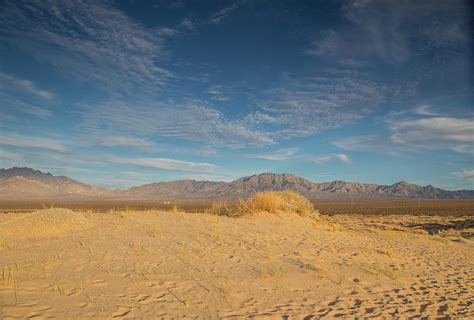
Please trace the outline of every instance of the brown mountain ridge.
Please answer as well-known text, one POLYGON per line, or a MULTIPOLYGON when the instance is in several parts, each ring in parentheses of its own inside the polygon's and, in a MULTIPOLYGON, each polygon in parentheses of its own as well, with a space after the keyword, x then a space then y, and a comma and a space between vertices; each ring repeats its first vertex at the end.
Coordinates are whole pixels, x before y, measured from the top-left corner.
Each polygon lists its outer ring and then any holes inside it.
POLYGON ((147 184, 130 188, 126 190, 111 190, 100 188, 85 184, 64 176, 57 176, 29 168, 0 169, 0 199, 39 198, 59 198, 84 197, 118 199, 143 200, 202 200, 223 199, 230 200, 247 197, 257 192, 270 190, 274 191, 293 190, 313 200, 323 199, 328 200, 374 199, 470 199, 474 198, 474 190, 467 190, 449 191, 431 186, 420 186, 403 181, 390 185, 382 185, 340 181, 317 183, 305 179, 292 174, 263 173, 241 178, 231 182, 224 182, 185 180, 180 180, 147 184))

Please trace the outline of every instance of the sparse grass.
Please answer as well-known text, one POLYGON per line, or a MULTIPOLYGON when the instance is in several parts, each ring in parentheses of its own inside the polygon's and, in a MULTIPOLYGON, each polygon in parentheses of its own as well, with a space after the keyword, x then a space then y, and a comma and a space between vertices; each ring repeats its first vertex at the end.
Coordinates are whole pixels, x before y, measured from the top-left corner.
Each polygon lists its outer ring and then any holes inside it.
POLYGON ((1 248, 5 250, 14 251, 16 247, 15 245, 11 243, 6 241, 2 241, 0 247, 1 248))
POLYGON ((396 252, 392 249, 388 248, 390 249, 377 250, 378 253, 379 251, 379 253, 387 256, 391 258, 391 259, 395 259, 397 256, 396 252))
POLYGON ((2 279, 1 284, 4 285, 9 285, 13 283, 14 283, 14 276, 15 270, 10 266, 3 266, 2 269, 2 279))
POLYGON ((158 228, 154 225, 150 225, 149 227, 150 235, 151 237, 156 238, 158 235, 158 228))
POLYGON ((236 205, 232 206, 227 203, 222 201, 213 203, 209 212, 212 214, 220 216, 236 216, 256 214, 262 212, 272 213, 276 214, 283 213, 291 214, 295 213, 302 216, 311 214, 315 212, 312 204, 307 198, 295 192, 287 190, 278 192, 270 191, 259 192, 246 200, 242 200, 236 205))
POLYGON ((272 191, 260 192, 248 199, 239 203, 238 210, 241 214, 253 214, 261 212, 276 213, 287 213, 291 214, 295 213, 299 215, 307 215, 313 213, 314 209, 310 201, 306 198, 298 193, 286 190, 288 191, 274 192, 272 191))
POLYGON ((382 275, 387 277, 395 281, 398 277, 399 279, 400 274, 399 270, 392 264, 390 264, 390 265, 377 262, 370 264, 367 269, 363 268, 364 269, 368 272, 374 275, 378 276, 382 275))
POLYGON ((24 238, 32 238, 48 236, 56 236, 67 231, 72 231, 87 225, 89 220, 83 215, 68 209, 54 208, 45 209, 26 214, 18 218, 10 220, 4 223, 0 224, 0 238, 2 238, 10 240, 24 238))
POLYGON ((217 202, 213 202, 209 212, 214 215, 221 216, 232 216, 236 215, 237 211, 237 208, 230 205, 227 202, 221 201, 217 202))

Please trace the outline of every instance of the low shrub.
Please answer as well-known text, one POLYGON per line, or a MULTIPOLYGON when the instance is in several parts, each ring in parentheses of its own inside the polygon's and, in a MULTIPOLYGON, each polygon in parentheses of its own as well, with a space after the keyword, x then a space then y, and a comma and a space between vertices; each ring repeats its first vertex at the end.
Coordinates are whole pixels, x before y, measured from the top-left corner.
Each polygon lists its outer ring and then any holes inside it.
POLYGON ((217 202, 213 203, 209 213, 221 216, 236 216, 260 213, 260 212, 275 213, 295 213, 299 215, 308 215, 314 213, 314 209, 310 201, 305 197, 295 192, 287 190, 278 192, 270 191, 259 192, 245 200, 241 200, 237 205, 232 206, 225 202, 217 202))
POLYGON ((234 206, 229 205, 228 203, 223 201, 218 201, 220 202, 216 202, 212 203, 212 205, 210 209, 210 213, 215 215, 222 216, 233 216, 237 215, 236 207, 234 206))

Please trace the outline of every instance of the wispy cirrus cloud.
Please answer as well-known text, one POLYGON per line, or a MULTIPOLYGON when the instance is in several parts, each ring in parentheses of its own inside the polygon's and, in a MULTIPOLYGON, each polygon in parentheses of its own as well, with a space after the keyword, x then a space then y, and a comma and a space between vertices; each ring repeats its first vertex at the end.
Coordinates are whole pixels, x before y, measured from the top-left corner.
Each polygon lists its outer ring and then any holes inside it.
POLYGON ((426 104, 422 104, 414 109, 413 112, 418 115, 425 116, 441 116, 440 114, 433 111, 431 106, 426 104))
POLYGON ((336 146, 344 150, 355 151, 367 151, 376 153, 393 154, 397 154, 401 151, 401 147, 393 143, 390 139, 391 138, 378 135, 363 135, 359 136, 354 136, 340 139, 331 142, 336 146))
POLYGON ((37 84, 30 80, 20 78, 14 75, 4 73, 0 72, 0 104, 4 110, 9 110, 7 109, 18 111, 44 119, 51 117, 52 113, 48 108, 43 106, 45 102, 50 102, 56 95, 52 92, 40 88, 37 84), (36 101, 33 103, 29 101, 36 101))
POLYGON ((449 117, 439 117, 434 115, 427 118, 415 119, 400 119, 390 118, 388 125, 391 132, 387 135, 367 135, 350 137, 337 140, 332 143, 344 150, 376 152, 390 154, 398 154, 402 152, 406 152, 424 150, 449 150, 460 153, 474 154, 474 120, 468 118, 464 119, 449 117))
POLYGON ((231 15, 236 11, 244 4, 248 1, 245 0, 241 0, 234 3, 230 5, 225 7, 213 14, 208 18, 206 22, 212 24, 219 24, 225 19, 231 15))
POLYGON ((373 82, 354 77, 293 77, 286 75, 282 80, 282 86, 268 91, 265 98, 258 103, 261 109, 247 117, 248 123, 266 124, 274 128, 274 132, 278 137, 286 138, 311 135, 328 128, 337 128, 356 121, 369 114, 384 100, 386 88, 373 82))
POLYGON ((134 166, 168 170, 186 171, 197 172, 213 172, 217 168, 215 165, 208 163, 203 163, 184 161, 172 159, 164 158, 159 158, 149 157, 145 158, 141 157, 122 157, 107 155, 109 156, 104 156, 103 161, 111 163, 129 165, 134 166))
POLYGON ((393 123, 391 127, 392 131, 391 140, 395 143, 425 149, 448 149, 459 152, 465 150, 474 149, 474 120, 468 119, 461 119, 449 117, 432 117, 416 120, 409 120, 393 123))
POLYGON ((159 65, 163 47, 163 37, 158 29, 147 29, 117 9, 108 1, 20 1, 4 2, 0 19, 0 39, 34 56, 39 60, 48 63, 67 76, 86 81, 94 81, 103 87, 133 92, 133 90, 156 92, 173 77, 172 73, 159 65))
POLYGON ((211 97, 212 100, 221 101, 226 101, 230 100, 230 98, 224 94, 224 87, 221 85, 213 85, 208 88, 207 92, 211 97))
POLYGON ((55 96, 52 92, 39 88, 33 81, 19 78, 13 75, 0 72, 0 87, 2 87, 2 91, 10 91, 8 92, 15 91, 23 94, 25 93, 37 97, 45 99, 51 99, 55 96))
POLYGON ((297 155, 299 149, 297 148, 281 148, 283 149, 274 150, 276 151, 266 153, 250 154, 247 156, 250 158, 261 159, 265 160, 278 161, 285 161, 291 159, 297 155))
POLYGON ((459 171, 451 172, 452 175, 466 183, 468 183, 472 185, 474 184, 474 169, 467 169, 459 171))
POLYGON ((4 109, 14 110, 23 112, 23 113, 31 115, 39 118, 46 119, 52 117, 53 113, 46 107, 36 105, 26 102, 19 98, 17 98, 8 93, 0 91, 0 103, 4 109))
POLYGON ((116 146, 125 147, 135 147, 139 148, 144 147, 148 147, 152 146, 152 143, 146 140, 140 138, 127 136, 108 135, 108 136, 101 137, 99 143, 97 143, 101 146, 110 147, 118 147, 116 146))
POLYGON ((164 137, 181 139, 193 141, 206 142, 212 145, 232 147, 232 148, 245 146, 256 147, 271 145, 276 143, 267 132, 257 130, 250 127, 243 121, 230 121, 221 112, 204 101, 194 100, 180 104, 170 103, 169 104, 141 101, 129 104, 118 101, 111 101, 107 103, 83 107, 83 120, 79 127, 84 133, 94 135, 103 134, 107 135, 118 130, 127 134, 134 135, 139 131, 141 135, 147 135, 151 137, 164 137))
POLYGON ((2 133, 2 137, 0 140, 0 145, 11 147, 41 149, 59 152, 65 152, 66 148, 63 142, 55 139, 33 136, 22 135, 16 134, 2 133))
POLYGON ((389 63, 402 63, 411 57, 416 50, 424 50, 449 48, 451 50, 456 47, 465 46, 468 35, 466 33, 468 21, 468 6, 466 2, 454 0, 449 3, 441 1, 393 1, 389 0, 377 1, 367 1, 354 0, 344 2, 342 9, 342 16, 346 21, 338 28, 325 31, 321 35, 306 52, 310 55, 335 58, 342 63, 348 62, 357 63, 375 58, 389 63))
POLYGON ((352 161, 347 154, 341 154, 333 153, 331 154, 323 155, 316 157, 312 157, 308 159, 315 164, 319 164, 328 162, 334 160, 338 160, 344 163, 348 164, 352 163, 352 161))

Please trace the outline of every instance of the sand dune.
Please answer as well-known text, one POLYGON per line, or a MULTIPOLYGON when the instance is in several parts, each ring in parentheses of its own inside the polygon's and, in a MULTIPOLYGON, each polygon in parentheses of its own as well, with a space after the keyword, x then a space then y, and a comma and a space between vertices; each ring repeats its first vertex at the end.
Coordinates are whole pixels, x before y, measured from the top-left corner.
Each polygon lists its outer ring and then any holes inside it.
MULTIPOLYGON (((38 230, 30 227, 27 235, 18 238, 12 230, 19 231, 24 225, 24 214, 9 214, 0 216, 2 282, 0 287, 1 319, 54 317, 60 319, 87 318, 105 319, 118 318, 244 318, 248 317, 306 319, 325 317, 405 317, 436 316, 474 317, 474 244, 472 240, 472 218, 410 217, 354 217, 343 215, 315 219, 297 216, 279 216, 267 214, 238 218, 220 217, 207 214, 197 214, 148 211, 138 212, 81 213, 80 228, 69 228, 58 234, 58 226, 38 230)), ((77 213, 69 212, 73 217, 71 224, 77 223, 77 213)))

